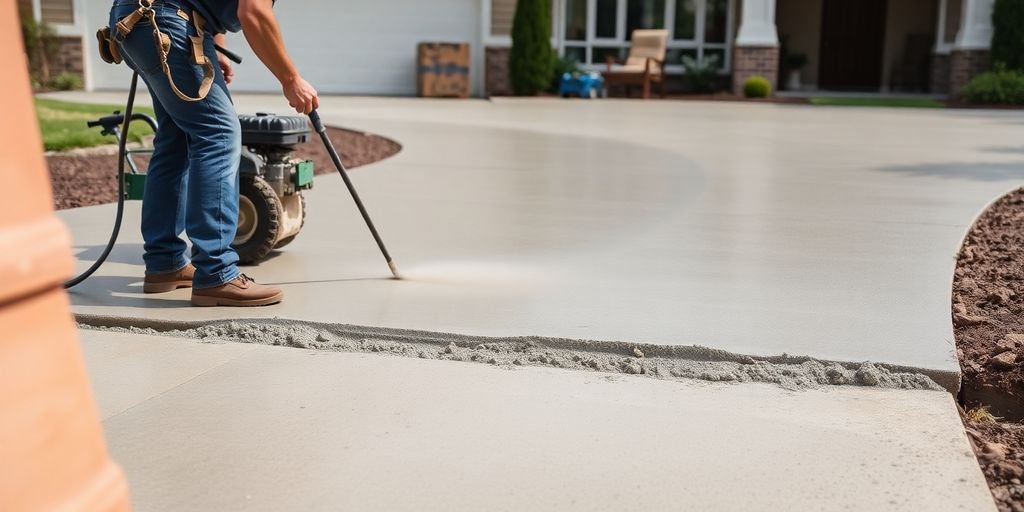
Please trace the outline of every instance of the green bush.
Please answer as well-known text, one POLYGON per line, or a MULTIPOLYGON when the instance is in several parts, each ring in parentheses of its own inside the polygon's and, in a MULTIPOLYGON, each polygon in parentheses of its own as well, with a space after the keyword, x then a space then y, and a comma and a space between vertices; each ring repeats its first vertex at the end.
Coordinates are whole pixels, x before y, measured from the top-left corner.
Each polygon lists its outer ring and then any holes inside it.
POLYGON ((51 63, 56 61, 59 55, 59 39, 55 30, 50 24, 36 22, 31 16, 22 16, 21 21, 21 28, 23 43, 28 59, 30 75, 41 84, 48 84, 51 80, 50 71, 51 63))
POLYGON ((512 46, 509 58, 509 70, 511 85, 514 93, 518 95, 534 95, 550 86, 555 63, 555 55, 550 43, 552 22, 551 16, 552 10, 551 0, 518 0, 513 20, 512 35, 512 46))
POLYGON ((81 89, 83 85, 81 77, 76 74, 68 72, 63 72, 52 80, 51 85, 53 89, 64 91, 81 89))
POLYGON ((1005 67, 997 65, 995 70, 978 75, 969 83, 963 92, 964 99, 969 103, 984 104, 1024 105, 1024 72, 1006 69, 1005 67))
POLYGON ((559 90, 562 78, 567 73, 574 75, 581 72, 582 70, 575 58, 568 56, 564 56, 557 59, 553 68, 553 78, 551 87, 551 91, 557 92, 559 90))
POLYGON ((767 97, 771 94, 772 88, 770 82, 765 78, 761 76, 752 76, 745 81, 743 85, 743 92, 745 97, 750 98, 762 98, 767 97))
POLYGON ((682 56, 681 61, 685 71, 685 75, 692 91, 696 93, 708 93, 713 92, 717 89, 719 71, 721 67, 719 55, 712 54, 700 61, 689 56, 682 56))
POLYGON ((992 61, 995 66, 1002 66, 1009 70, 1024 71, 1024 0, 996 0, 993 9, 992 19, 993 27, 993 35, 991 47, 991 53, 992 61))

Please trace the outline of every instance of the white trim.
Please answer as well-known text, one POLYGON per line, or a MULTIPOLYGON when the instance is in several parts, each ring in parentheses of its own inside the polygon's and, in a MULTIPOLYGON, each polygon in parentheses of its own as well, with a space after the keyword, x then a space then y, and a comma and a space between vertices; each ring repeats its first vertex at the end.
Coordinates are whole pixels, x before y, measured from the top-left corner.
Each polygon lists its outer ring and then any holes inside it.
POLYGON ((961 23, 953 48, 959 50, 986 50, 990 48, 993 31, 991 19, 994 0, 963 0, 962 5, 961 23))
POLYGON ((743 5, 741 26, 735 42, 736 46, 746 46, 763 47, 778 46, 779 42, 775 21, 776 4, 774 0, 743 0, 743 5))

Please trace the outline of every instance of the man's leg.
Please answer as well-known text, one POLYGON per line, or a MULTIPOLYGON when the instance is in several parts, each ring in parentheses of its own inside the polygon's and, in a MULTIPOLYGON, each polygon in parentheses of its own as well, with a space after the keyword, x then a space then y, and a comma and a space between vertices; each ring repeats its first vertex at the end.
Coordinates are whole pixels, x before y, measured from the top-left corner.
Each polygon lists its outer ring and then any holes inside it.
MULTIPOLYGON (((192 302, 196 305, 264 305, 279 302, 283 295, 279 289, 258 285, 247 279, 243 279, 237 266, 238 256, 231 246, 237 226, 238 204, 238 172, 241 149, 240 125, 220 69, 216 69, 216 80, 207 97, 198 102, 189 102, 177 97, 160 68, 149 27, 140 24, 122 45, 122 53, 130 53, 135 62, 132 68, 140 70, 149 85, 154 98, 161 104, 170 120, 186 136, 188 165, 187 204, 185 215, 186 231, 193 244, 192 264, 196 267, 192 302)), ((172 43, 168 60, 170 71, 178 88, 186 94, 197 94, 203 77, 202 68, 192 62, 189 37, 196 34, 192 21, 181 18, 176 9, 161 7, 157 9, 157 22, 172 43)), ((217 60, 211 34, 205 34, 205 52, 210 59, 217 60)), ((115 8, 112 21, 121 13, 115 8)))
POLYGON ((141 227, 145 245, 146 274, 164 274, 178 271, 189 263, 185 255, 187 244, 180 238, 185 229, 187 173, 189 164, 187 139, 186 135, 175 123, 157 97, 153 95, 154 108, 159 128, 154 141, 154 150, 148 169, 143 203, 141 227))

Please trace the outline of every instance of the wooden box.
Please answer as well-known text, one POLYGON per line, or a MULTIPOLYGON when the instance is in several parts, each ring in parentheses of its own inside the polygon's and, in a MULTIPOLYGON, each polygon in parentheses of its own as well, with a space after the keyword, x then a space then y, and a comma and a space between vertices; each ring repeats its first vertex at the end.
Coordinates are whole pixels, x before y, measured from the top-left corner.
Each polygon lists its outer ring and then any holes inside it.
POLYGON ((466 43, 419 43, 418 48, 417 69, 417 88, 419 97, 447 97, 468 98, 470 94, 470 45, 466 43))

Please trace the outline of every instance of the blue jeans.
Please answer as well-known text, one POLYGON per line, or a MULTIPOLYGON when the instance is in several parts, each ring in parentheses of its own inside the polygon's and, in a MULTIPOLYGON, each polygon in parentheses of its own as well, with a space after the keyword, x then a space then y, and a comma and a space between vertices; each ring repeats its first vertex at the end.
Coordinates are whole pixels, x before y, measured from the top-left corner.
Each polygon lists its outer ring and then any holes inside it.
MULTIPOLYGON (((142 209, 142 231, 147 275, 179 271, 188 264, 187 245, 181 236, 185 231, 192 243, 191 260, 196 269, 193 287, 209 289, 231 281, 239 276, 238 255, 231 246, 236 234, 239 198, 239 167, 241 148, 240 124, 221 71, 217 65, 215 82, 208 96, 200 102, 191 103, 183 101, 175 95, 161 66, 149 21, 141 21, 129 35, 119 42, 121 54, 129 67, 140 74, 150 90, 159 127, 155 137, 153 154, 148 169, 142 209)), ((192 62, 188 36, 197 34, 193 23, 178 16, 179 3, 169 0, 157 0, 154 5, 159 28, 171 38, 172 43, 168 63, 176 84, 187 95, 196 96, 203 77, 202 68, 192 62)), ((116 0, 110 12, 111 33, 116 35, 115 23, 138 8, 138 0, 116 0)), ((215 64, 217 59, 212 34, 206 33, 205 53, 215 64)), ((190 16, 192 11, 181 6, 190 16)))

